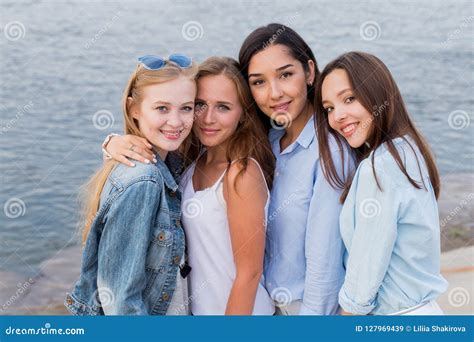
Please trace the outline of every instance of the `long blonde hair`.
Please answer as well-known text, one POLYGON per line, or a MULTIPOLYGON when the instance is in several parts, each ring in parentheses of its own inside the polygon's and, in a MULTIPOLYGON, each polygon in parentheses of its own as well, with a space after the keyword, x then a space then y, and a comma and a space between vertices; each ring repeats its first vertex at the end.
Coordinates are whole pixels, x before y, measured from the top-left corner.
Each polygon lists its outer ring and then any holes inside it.
MULTIPOLYGON (((167 61, 164 67, 158 70, 149 70, 139 64, 129 79, 122 98, 122 107, 124 119, 124 133, 144 137, 138 126, 138 122, 131 115, 127 99, 131 96, 133 103, 138 104, 143 100, 143 94, 142 89, 147 86, 162 83, 176 79, 181 75, 194 80, 197 73, 197 66, 194 62, 189 68, 181 68, 171 61, 167 61)), ((103 165, 90 179, 85 185, 85 189, 83 192, 83 219, 84 225, 82 235, 82 242, 85 243, 95 217, 99 208, 101 194, 105 184, 110 174, 118 162, 114 160, 106 160, 103 165)))

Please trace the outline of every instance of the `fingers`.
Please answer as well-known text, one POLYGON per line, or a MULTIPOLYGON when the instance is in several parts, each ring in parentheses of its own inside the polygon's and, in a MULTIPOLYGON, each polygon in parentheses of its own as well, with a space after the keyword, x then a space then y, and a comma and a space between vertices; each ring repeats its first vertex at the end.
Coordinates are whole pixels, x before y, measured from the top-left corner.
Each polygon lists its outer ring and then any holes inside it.
MULTIPOLYGON (((133 146, 133 152, 137 153, 142 157, 150 161, 151 162, 152 161, 156 162, 156 157, 152 149, 152 145, 144 138, 139 137, 132 135, 129 135, 125 136, 125 141, 128 145, 122 147, 129 149, 133 146)), ((142 160, 140 159, 136 159, 140 161, 142 160)))
POLYGON ((118 156, 114 158, 114 159, 125 165, 130 167, 134 167, 136 165, 133 163, 125 157, 121 155, 118 156))
POLYGON ((133 150, 134 153, 140 156, 140 159, 136 159, 144 162, 146 162, 142 160, 146 160, 150 162, 152 161, 156 163, 156 158, 155 156, 150 150, 135 146, 133 150))
MULTIPOLYGON (((151 162, 150 160, 143 157, 138 153, 134 151, 129 150, 125 150, 123 154, 127 157, 141 162, 146 164, 150 164, 151 162)), ((152 157, 151 159, 153 159, 152 157)))

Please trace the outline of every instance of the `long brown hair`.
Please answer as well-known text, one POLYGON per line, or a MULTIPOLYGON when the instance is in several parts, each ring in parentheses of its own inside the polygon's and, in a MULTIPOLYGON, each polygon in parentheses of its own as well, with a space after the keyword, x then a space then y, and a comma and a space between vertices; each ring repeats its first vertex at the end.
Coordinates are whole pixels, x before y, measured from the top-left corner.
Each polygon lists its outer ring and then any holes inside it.
MULTIPOLYGON (((438 171, 431 151, 428 144, 415 126, 407 110, 399 90, 389 70, 381 60, 371 54, 360 52, 347 52, 328 64, 322 72, 317 86, 315 106, 320 159, 322 163, 324 174, 330 183, 335 187, 343 189, 343 193, 341 197, 341 203, 345 200, 353 179, 353 173, 348 179, 342 179, 336 171, 329 147, 328 139, 330 134, 334 137, 339 145, 348 145, 346 141, 334 130, 329 125, 327 114, 322 104, 322 84, 326 76, 336 69, 341 69, 346 72, 355 97, 368 112, 372 114, 371 120, 372 126, 366 143, 358 148, 351 148, 357 165, 373 151, 383 144, 385 144, 401 170, 411 184, 416 188, 421 189, 422 185, 417 182, 409 175, 399 154, 393 143, 393 139, 400 137, 404 139, 415 153, 414 146, 403 136, 408 136, 420 150, 429 173, 429 177, 435 193, 436 198, 438 198, 440 189, 440 181, 438 171)), ((374 159, 375 153, 371 158, 374 177, 380 190, 382 190, 378 181, 375 169, 374 159)), ((417 156, 418 168, 421 174, 420 163, 417 156)), ((423 178, 421 178, 425 188, 423 178)))
MULTIPOLYGON (((251 32, 244 41, 240 49, 239 56, 239 62, 241 66, 241 71, 248 84, 248 68, 251 60, 254 55, 270 46, 277 45, 282 45, 287 47, 292 57, 299 61, 302 65, 305 72, 309 72, 309 66, 308 61, 312 60, 314 64, 314 68, 315 76, 313 84, 307 86, 307 99, 313 105, 315 97, 315 84, 319 77, 319 71, 317 62, 311 49, 301 36, 289 27, 285 25, 277 23, 273 23, 260 27, 251 32)), ((267 131, 271 128, 270 119, 258 108, 256 108, 258 117, 263 124, 267 131)))
MULTIPOLYGON (((247 169, 249 158, 254 158, 262 168, 268 188, 272 188, 275 159, 263 125, 257 116, 255 105, 248 85, 240 71, 239 63, 234 59, 226 57, 210 57, 200 64, 196 78, 197 82, 201 77, 223 75, 232 81, 236 87, 240 104, 243 109, 243 114, 241 120, 236 130, 229 139, 226 150, 226 157, 230 168, 230 163, 235 160, 240 160, 242 167, 236 178, 235 186, 238 179, 247 169)), ((202 146, 193 132, 193 142, 184 153, 188 159, 187 164, 197 159, 202 146)))
MULTIPOLYGON (((132 117, 127 100, 130 96, 135 104, 140 104, 142 100, 142 91, 145 86, 167 82, 177 78, 181 75, 194 80, 197 70, 197 66, 194 62, 189 68, 181 68, 171 61, 167 61, 164 67, 158 70, 149 70, 139 64, 129 79, 122 98, 122 108, 124 120, 124 133, 144 137, 138 126, 138 122, 132 117)), ((82 238, 83 244, 86 240, 89 232, 100 205, 100 197, 104 186, 110 174, 118 162, 114 160, 109 160, 104 162, 103 166, 95 173, 85 185, 85 189, 83 192, 83 208, 84 224, 82 238)))

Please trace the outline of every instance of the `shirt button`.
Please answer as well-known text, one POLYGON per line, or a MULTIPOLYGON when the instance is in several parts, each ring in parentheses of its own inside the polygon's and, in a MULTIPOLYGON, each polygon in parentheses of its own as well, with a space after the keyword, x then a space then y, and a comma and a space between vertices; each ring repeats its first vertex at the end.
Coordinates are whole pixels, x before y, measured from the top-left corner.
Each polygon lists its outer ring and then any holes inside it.
POLYGON ((181 258, 179 256, 175 256, 174 259, 173 258, 175 264, 179 264, 181 258))
POLYGON ((182 226, 181 225, 180 219, 176 219, 175 222, 176 226, 178 227, 182 226))
POLYGON ((73 302, 72 298, 68 296, 66 300, 66 301, 68 305, 72 305, 73 303, 73 302))
POLYGON ((162 231, 160 234, 159 232, 158 238, 161 242, 162 241, 165 239, 165 235, 162 231))
POLYGON ((167 300, 169 299, 169 295, 167 293, 163 293, 162 298, 162 299, 166 301, 167 300))

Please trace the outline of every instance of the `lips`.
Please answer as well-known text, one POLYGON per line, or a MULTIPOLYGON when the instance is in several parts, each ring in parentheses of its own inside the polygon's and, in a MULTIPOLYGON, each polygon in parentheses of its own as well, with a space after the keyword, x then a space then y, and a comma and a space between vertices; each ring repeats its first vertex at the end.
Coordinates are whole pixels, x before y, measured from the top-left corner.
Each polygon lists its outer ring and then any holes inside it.
POLYGON ((292 101, 288 101, 288 102, 281 103, 273 106, 270 106, 270 108, 277 112, 282 111, 288 111, 289 106, 292 101))
POLYGON ((219 131, 218 129, 204 128, 200 127, 200 130, 203 134, 208 135, 214 135, 219 131))
POLYGON ((341 131, 343 135, 347 138, 350 138, 355 132, 359 124, 359 122, 355 122, 353 123, 347 124, 341 127, 341 131))
POLYGON ((180 137, 183 130, 160 130, 160 131, 165 137, 166 138, 170 140, 178 140, 180 137))

